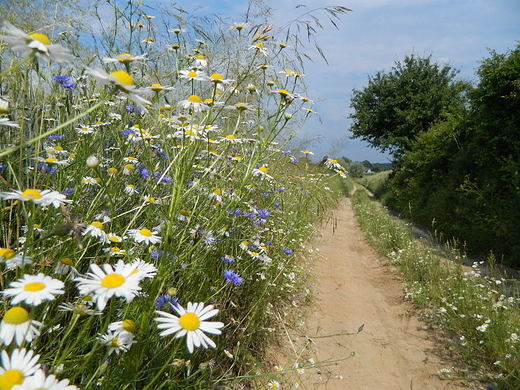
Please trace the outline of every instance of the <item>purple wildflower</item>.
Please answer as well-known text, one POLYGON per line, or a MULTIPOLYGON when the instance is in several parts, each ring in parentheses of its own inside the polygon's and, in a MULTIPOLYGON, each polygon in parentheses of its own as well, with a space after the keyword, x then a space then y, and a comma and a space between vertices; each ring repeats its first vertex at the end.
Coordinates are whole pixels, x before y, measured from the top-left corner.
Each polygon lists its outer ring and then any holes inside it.
POLYGON ((238 274, 230 270, 225 270, 224 269, 223 274, 227 282, 233 283, 236 286, 238 286, 242 284, 243 280, 238 274))

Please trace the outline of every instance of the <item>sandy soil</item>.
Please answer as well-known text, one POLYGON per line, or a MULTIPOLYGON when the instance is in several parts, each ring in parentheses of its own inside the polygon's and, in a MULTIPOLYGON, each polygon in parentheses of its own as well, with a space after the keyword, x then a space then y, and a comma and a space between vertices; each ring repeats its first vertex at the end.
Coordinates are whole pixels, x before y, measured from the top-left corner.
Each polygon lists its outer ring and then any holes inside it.
POLYGON ((443 368, 451 369, 454 364, 447 356, 442 356, 443 344, 439 342, 440 333, 419 318, 419 310, 403 299, 403 286, 391 266, 386 265, 366 242, 356 223, 349 199, 345 199, 329 222, 323 227, 310 246, 320 254, 315 259, 313 274, 316 278, 316 300, 306 317, 306 335, 312 337, 314 352, 319 360, 345 357, 355 351, 355 357, 322 368, 322 380, 305 381, 302 387, 332 390, 429 390, 475 388, 462 386, 462 381, 441 379, 436 373, 443 368), (360 325, 364 325, 363 331, 353 338, 360 325))

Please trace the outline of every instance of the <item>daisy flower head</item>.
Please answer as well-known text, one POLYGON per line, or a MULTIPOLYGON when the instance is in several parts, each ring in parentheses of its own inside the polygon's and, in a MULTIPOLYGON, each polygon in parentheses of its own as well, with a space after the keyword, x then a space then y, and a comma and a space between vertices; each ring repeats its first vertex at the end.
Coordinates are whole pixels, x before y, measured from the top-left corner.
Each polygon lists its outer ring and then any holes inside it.
POLYGON ((126 264, 120 259, 115 266, 108 264, 103 264, 103 269, 96 264, 90 264, 91 271, 84 277, 79 277, 74 280, 78 282, 77 286, 81 295, 92 295, 92 299, 96 301, 99 310, 103 310, 106 306, 108 300, 114 296, 119 297, 124 297, 127 303, 131 303, 137 293, 140 289, 139 282, 141 279, 136 271, 135 265, 126 264))
POLYGON ((9 288, 5 289, 2 293, 5 297, 12 297, 10 304, 15 305, 23 301, 26 305, 37 306, 47 300, 51 301, 55 299, 55 295, 60 295, 64 294, 64 283, 57 279, 52 278, 39 272, 37 275, 24 274, 22 278, 12 282, 9 284, 9 288))
POLYGON ((136 332, 136 325, 134 321, 130 319, 124 319, 126 320, 111 323, 108 327, 108 330, 113 332, 116 334, 122 334, 126 333, 135 334, 136 332))
POLYGON ((128 53, 123 53, 114 58, 103 58, 103 62, 106 63, 113 63, 118 62, 124 64, 129 64, 133 62, 140 62, 142 63, 146 61, 146 57, 147 53, 143 55, 136 55, 134 56, 128 53))
POLYGON ((23 265, 28 264, 32 264, 31 257, 23 254, 17 253, 14 250, 6 248, 0 248, 0 262, 5 262, 5 267, 12 270, 23 265))
POLYGON ((267 50, 264 46, 262 42, 257 42, 248 48, 248 50, 254 50, 264 55, 264 56, 268 56, 269 54, 267 50))
POLYGON ((258 176, 262 178, 265 178, 272 179, 272 175, 271 177, 268 173, 268 168, 264 166, 261 167, 253 169, 252 174, 254 176, 258 176))
POLYGON ((56 191, 48 190, 27 189, 22 192, 18 190, 14 190, 10 192, 0 192, 0 198, 8 200, 17 200, 25 202, 31 202, 39 205, 43 207, 48 206, 52 204, 55 208, 59 208, 61 204, 72 203, 72 200, 66 199, 66 196, 56 191))
POLYGON ((94 221, 90 224, 89 224, 83 233, 83 235, 87 235, 87 234, 95 238, 99 239, 99 240, 102 244, 106 244, 109 243, 109 239, 107 235, 104 230, 104 224, 98 221, 94 221))
POLYGON ((178 104, 179 107, 188 110, 192 110, 196 113, 202 112, 208 110, 209 106, 203 103, 202 102, 201 98, 197 95, 191 95, 185 100, 181 100, 178 104))
POLYGON ((132 229, 128 230, 128 236, 138 243, 153 244, 161 243, 162 239, 158 234, 160 233, 144 228, 140 229, 132 229))
POLYGON ((1 353, 2 363, 0 367, 0 389, 5 390, 3 389, 9 390, 18 385, 22 385, 27 378, 36 373, 36 371, 40 368, 40 364, 37 363, 39 359, 40 355, 34 355, 34 351, 24 349, 14 349, 9 356, 4 349, 1 353))
POLYGON ((126 353, 135 342, 133 333, 124 332, 126 333, 117 333, 110 331, 101 337, 101 343, 109 347, 108 354, 109 356, 114 352, 119 355, 121 351, 126 353))
POLYGON ((51 374, 47 376, 42 369, 38 369, 34 374, 26 378, 22 385, 17 386, 12 388, 15 390, 77 390, 78 388, 74 385, 70 385, 69 379, 58 380, 55 376, 51 374))
POLYGON ((140 259, 137 259, 132 262, 132 266, 136 267, 135 268, 134 274, 137 274, 140 279, 140 280, 145 279, 152 279, 156 276, 157 270, 157 269, 154 264, 150 263, 148 263, 140 259))
POLYGON ((228 84, 234 81, 233 79, 224 79, 222 75, 218 73, 214 73, 207 79, 212 82, 216 84, 228 84))
POLYGON ((24 341, 28 342, 32 342, 32 340, 40 334, 38 327, 44 325, 40 322, 30 319, 27 310, 18 306, 16 306, 9 309, 5 314, 0 325, 0 343, 2 343, 6 346, 9 346, 14 339, 19 347, 24 341))
POLYGON ((131 100, 146 113, 148 112, 145 106, 147 104, 151 104, 149 101, 140 96, 149 92, 148 91, 136 89, 133 78, 125 71, 116 71, 109 74, 102 69, 95 69, 87 68, 86 73, 95 78, 100 84, 114 87, 123 93, 127 98, 131 100))
POLYGON ((173 307, 179 317, 163 311, 155 311, 160 316, 154 319, 159 322, 158 329, 164 329, 159 336, 166 336, 175 334, 175 338, 186 336, 187 349, 192 354, 195 347, 202 347, 206 348, 210 347, 215 348, 216 344, 205 333, 220 335, 221 333, 220 329, 225 325, 221 322, 211 322, 206 320, 213 317, 218 313, 218 309, 214 309, 212 304, 205 307, 203 302, 197 303, 193 303, 189 302, 186 309, 179 305, 173 307))
MULTIPOLYGON (((201 68, 199 69, 206 68, 208 65, 208 63, 205 57, 201 55, 194 57, 194 66, 197 68, 201 68)), ((202 46, 204 43, 203 41, 199 41, 199 42, 202 46)))
POLYGON ((58 62, 67 62, 73 60, 75 57, 70 54, 69 50, 58 44, 52 44, 46 35, 39 33, 27 34, 10 23, 4 20, 4 32, 10 35, 0 35, 0 39, 11 45, 11 50, 23 53, 25 57, 33 54, 45 60, 52 60, 58 62))
POLYGON ((189 81, 197 80, 200 81, 208 81, 208 76, 202 71, 189 69, 187 70, 181 70, 179 71, 180 77, 189 81))

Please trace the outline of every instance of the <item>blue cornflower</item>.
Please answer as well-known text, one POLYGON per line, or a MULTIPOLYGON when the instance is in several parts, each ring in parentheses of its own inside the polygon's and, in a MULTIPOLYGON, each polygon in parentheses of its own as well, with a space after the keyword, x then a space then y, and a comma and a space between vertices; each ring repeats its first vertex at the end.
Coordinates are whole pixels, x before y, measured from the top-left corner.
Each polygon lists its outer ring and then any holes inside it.
POLYGON ((161 175, 163 175, 159 172, 158 171, 154 172, 154 174, 155 178, 158 180, 160 179, 161 182, 165 182, 171 184, 173 183, 173 179, 172 181, 171 177, 165 176, 161 179, 161 175))
POLYGON ((160 310, 170 310, 170 312, 173 308, 178 306, 178 298, 165 294, 161 294, 156 300, 156 307, 160 310))
POLYGON ((68 83, 70 81, 70 77, 66 75, 62 76, 54 76, 53 79, 54 81, 59 83, 62 84, 68 83))
POLYGON ((258 209, 257 212, 258 216, 263 219, 264 219, 268 218, 271 214, 270 213, 267 209, 258 209))
POLYGON ((125 110, 128 112, 133 112, 135 108, 136 107, 132 104, 125 106, 125 110))
POLYGON ((239 275, 239 274, 234 272, 230 270, 225 270, 224 269, 223 274, 227 282, 233 283, 236 286, 238 286, 242 284, 243 280, 239 275))
POLYGON ((53 140, 59 140, 65 137, 64 135, 52 135, 47 137, 49 138, 48 139, 55 141, 53 140))
POLYGON ((268 193, 262 193, 259 195, 266 197, 270 196, 269 195, 268 193))
POLYGON ((224 256, 223 256, 219 259, 222 261, 226 263, 231 263, 235 260, 234 259, 232 256, 228 255, 224 256))
POLYGON ((245 212, 244 214, 244 218, 245 217, 249 218, 253 220, 256 219, 256 215, 253 214, 248 212, 245 212))
POLYGON ((145 178, 150 178, 151 176, 150 172, 145 168, 137 168, 136 170, 145 178))
POLYGON ((234 212, 235 217, 236 216, 240 216, 241 214, 241 213, 240 209, 236 209, 234 212))
POLYGON ((278 203, 274 203, 274 205, 273 206, 278 209, 281 209, 281 207, 278 203))
POLYGON ((70 195, 74 193, 74 188, 66 188, 63 192, 62 191, 63 195, 70 195))
POLYGON ((286 255, 290 255, 294 252, 290 249, 285 249, 284 252, 286 255))
POLYGON ((63 83, 65 84, 60 84, 60 87, 64 89, 73 90, 74 90, 75 86, 75 84, 73 83, 63 83))
POLYGON ((292 159, 291 158, 289 162, 294 163, 298 163, 298 160, 293 158, 292 159))

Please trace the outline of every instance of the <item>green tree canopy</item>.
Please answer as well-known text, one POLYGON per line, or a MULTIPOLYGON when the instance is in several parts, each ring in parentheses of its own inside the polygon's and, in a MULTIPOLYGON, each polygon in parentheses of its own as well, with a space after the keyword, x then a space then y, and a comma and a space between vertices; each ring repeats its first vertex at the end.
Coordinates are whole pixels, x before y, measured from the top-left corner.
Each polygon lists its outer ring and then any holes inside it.
POLYGON ((351 130, 354 138, 360 138, 368 142, 374 147, 391 153, 398 161, 410 147, 417 135, 427 130, 432 123, 444 117, 451 107, 458 106, 463 103, 464 93, 468 87, 467 83, 454 80, 458 72, 447 65, 432 63, 431 56, 421 58, 412 54, 405 56, 403 62, 398 61, 389 73, 379 72, 373 77, 369 77, 369 85, 361 90, 353 90, 350 107, 356 111, 349 116, 352 120, 351 130))

